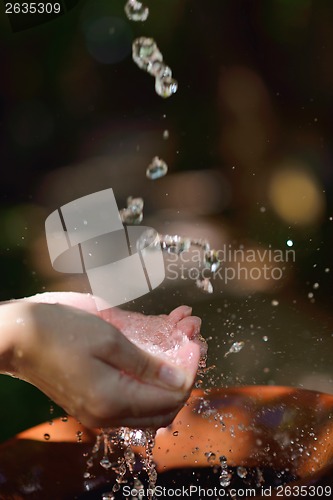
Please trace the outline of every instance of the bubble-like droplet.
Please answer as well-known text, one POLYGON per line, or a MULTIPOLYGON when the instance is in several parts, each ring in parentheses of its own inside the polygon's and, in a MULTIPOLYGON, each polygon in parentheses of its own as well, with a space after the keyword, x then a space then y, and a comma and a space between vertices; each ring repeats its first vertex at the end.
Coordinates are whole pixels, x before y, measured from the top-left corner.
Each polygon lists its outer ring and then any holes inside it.
POLYGON ((222 471, 219 477, 219 481, 221 486, 225 488, 229 486, 231 481, 230 480, 230 476, 228 472, 226 471, 222 471))
POLYGON ((112 464, 107 456, 105 456, 100 460, 100 464, 104 469, 108 470, 112 465, 112 464))
POLYGON ((178 432, 177 430, 173 432, 173 436, 177 437, 179 434, 179 430, 178 432))
POLYGON ((207 458, 207 460, 210 465, 214 465, 214 463, 216 459, 216 454, 212 452, 206 452, 205 455, 207 458))
POLYGON ((241 342, 234 342, 227 353, 225 353, 224 357, 228 357, 227 356, 232 353, 236 353, 240 352, 243 348, 245 344, 243 341, 239 341, 241 342))
POLYGON ((247 475, 247 469, 244 467, 241 466, 237 467, 237 475, 241 478, 245 478, 247 475))
POLYGON ((213 293, 213 286, 209 278, 204 278, 202 279, 197 279, 196 282, 196 286, 203 291, 210 294, 213 293))
POLYGON ((160 79, 168 77, 172 77, 172 71, 170 67, 166 65, 165 65, 163 61, 155 60, 149 63, 146 71, 157 79, 160 79))
POLYGON ((160 238, 162 250, 166 251, 169 253, 176 254, 178 255, 185 251, 189 250, 190 246, 191 246, 191 242, 189 238, 184 238, 180 236, 176 235, 161 235, 160 238))
POLYGON ((219 461, 220 461, 221 471, 219 478, 220 484, 223 487, 227 487, 230 485, 231 477, 228 471, 227 458, 224 456, 220 456, 219 461))
POLYGON ((169 139, 169 129, 168 131, 167 129, 163 131, 163 139, 165 140, 169 139))
POLYGON ((161 78, 156 78, 155 85, 155 89, 157 94, 162 97, 164 98, 168 98, 169 97, 173 94, 177 92, 178 87, 178 83, 175 79, 170 76, 165 76, 161 78))
POLYGON ((216 251, 214 250, 209 250, 205 252, 204 257, 204 261, 205 267, 209 269, 214 273, 219 268, 220 264, 220 260, 218 259, 218 255, 216 251))
POLYGON ((143 212, 144 202, 142 198, 136 197, 138 198, 129 197, 127 200, 127 208, 119 210, 119 212, 121 219, 124 224, 140 224, 143 219, 143 212))
POLYGON ((136 0, 128 0, 124 8, 127 18, 132 21, 139 21, 143 22, 144 21, 148 18, 149 12, 149 11, 148 7, 146 7, 140 2, 136 0))
POLYGON ((147 72, 155 77, 155 87, 156 93, 162 97, 167 98, 176 92, 178 88, 178 84, 176 80, 172 78, 172 71, 163 61, 163 57, 154 40, 155 39, 144 37, 140 37, 135 39, 132 46, 132 55, 133 61, 137 64, 139 68, 147 72))
POLYGON ((44 434, 44 438, 46 441, 50 440, 50 434, 46 433, 44 434))
POLYGON ((146 442, 146 437, 144 431, 139 429, 135 429, 130 432, 130 441, 133 446, 145 446, 146 442))
POLYGON ((164 160, 160 159, 159 157, 155 156, 152 161, 148 167, 146 171, 146 177, 152 180, 155 180, 165 176, 166 175, 168 171, 168 167, 164 160))
POLYGON ((103 493, 102 496, 102 500, 115 500, 115 496, 114 493, 110 492, 108 493, 103 493))
POLYGON ((134 61, 140 69, 147 71, 149 65, 156 61, 163 62, 163 57, 157 46, 153 38, 141 37, 134 40, 132 47, 132 57, 134 61))

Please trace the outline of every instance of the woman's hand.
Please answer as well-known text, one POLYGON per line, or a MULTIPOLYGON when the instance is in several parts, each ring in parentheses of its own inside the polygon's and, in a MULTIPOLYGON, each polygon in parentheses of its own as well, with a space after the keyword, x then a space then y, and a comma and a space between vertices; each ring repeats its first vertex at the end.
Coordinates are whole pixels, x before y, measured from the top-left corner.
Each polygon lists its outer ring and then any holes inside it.
POLYGON ((0 324, 3 333, 0 343, 0 371, 9 373, 35 385, 66 411, 88 427, 113 427, 117 426, 142 427, 161 427, 169 424, 187 399, 195 378, 202 344, 199 340, 200 319, 192 316, 190 307, 181 306, 166 316, 146 316, 136 313, 130 313, 114 308, 97 313, 93 296, 83 294, 62 292, 42 294, 26 299, 4 303, 0 307, 0 324), (164 338, 168 342, 175 337, 174 349, 172 343, 163 349, 164 338), (153 350, 158 345, 158 355, 154 355, 142 349, 153 350), (144 348, 137 347, 133 342, 144 348))

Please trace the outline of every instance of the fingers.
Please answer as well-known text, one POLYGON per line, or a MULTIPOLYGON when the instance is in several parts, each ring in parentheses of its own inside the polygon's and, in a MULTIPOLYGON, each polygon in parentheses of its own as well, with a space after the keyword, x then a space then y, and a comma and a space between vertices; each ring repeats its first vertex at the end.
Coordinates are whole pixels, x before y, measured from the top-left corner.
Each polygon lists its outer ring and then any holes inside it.
POLYGON ((114 330, 112 326, 105 322, 104 323, 109 329, 108 342, 102 341, 92 346, 94 355, 100 360, 124 373, 128 374, 133 378, 149 384, 156 385, 167 388, 170 390, 178 390, 187 386, 187 374, 183 368, 174 366, 161 358, 152 355, 144 351, 128 340, 125 336, 114 330))
POLYGON ((97 386, 91 398, 87 398, 87 404, 83 412, 79 417, 80 421, 90 427, 104 427, 128 425, 132 427, 138 426, 151 427, 151 426, 158 427, 169 424, 178 412, 188 397, 187 391, 170 391, 141 383, 124 374, 119 377, 119 373, 114 370, 101 365, 97 370, 99 373, 97 380, 104 381, 103 385, 97 386), (116 394, 111 388, 117 387, 116 394))
POLYGON ((182 305, 184 306, 180 306, 175 309, 169 314, 169 318, 172 322, 177 323, 184 318, 190 316, 192 312, 192 308, 188 306, 182 305))
POLYGON ((178 322, 177 327, 179 329, 190 339, 192 339, 198 336, 200 332, 201 324, 202 323, 200 318, 195 316, 190 316, 182 319, 178 322))

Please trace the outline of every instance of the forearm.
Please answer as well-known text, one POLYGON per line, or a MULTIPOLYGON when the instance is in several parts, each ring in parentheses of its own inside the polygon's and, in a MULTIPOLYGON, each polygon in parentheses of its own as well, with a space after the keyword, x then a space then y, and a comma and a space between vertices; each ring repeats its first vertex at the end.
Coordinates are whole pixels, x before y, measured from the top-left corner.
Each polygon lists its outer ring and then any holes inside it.
POLYGON ((19 348, 19 338, 26 332, 24 332, 29 315, 29 309, 30 305, 20 301, 0 303, 0 373, 7 374, 16 374, 16 358, 20 355, 19 348))

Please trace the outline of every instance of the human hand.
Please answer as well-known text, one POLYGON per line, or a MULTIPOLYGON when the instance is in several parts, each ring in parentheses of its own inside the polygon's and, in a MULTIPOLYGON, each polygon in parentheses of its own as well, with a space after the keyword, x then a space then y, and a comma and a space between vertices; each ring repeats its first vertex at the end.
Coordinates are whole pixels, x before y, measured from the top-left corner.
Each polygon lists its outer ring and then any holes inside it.
POLYGON ((146 316, 114 309, 97 312, 94 300, 90 295, 63 292, 43 294, 5 304, 0 307, 1 318, 5 315, 7 324, 16 325, 7 371, 35 385, 66 411, 88 427, 113 427, 117 426, 142 427, 161 427, 169 424, 186 400, 193 385, 202 346, 198 340, 200 325, 199 318, 191 316, 191 309, 185 306, 176 309, 167 316, 146 316), (177 348, 169 341, 175 337, 177 348), (143 350, 150 348, 154 355, 143 350), (143 349, 136 346, 133 342, 139 344, 143 349), (163 346, 167 338, 167 345, 163 346))

